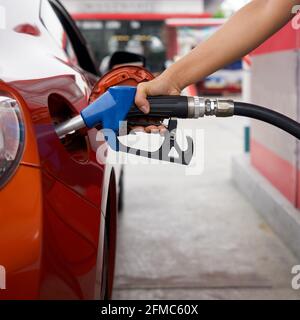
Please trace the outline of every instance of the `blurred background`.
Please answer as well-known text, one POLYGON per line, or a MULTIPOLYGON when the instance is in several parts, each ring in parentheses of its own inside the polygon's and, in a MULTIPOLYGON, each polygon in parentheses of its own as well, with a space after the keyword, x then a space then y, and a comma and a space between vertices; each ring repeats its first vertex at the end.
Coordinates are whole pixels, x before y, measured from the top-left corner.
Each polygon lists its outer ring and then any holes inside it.
MULTIPOLYGON (((124 208, 119 220, 117 265, 114 298, 175 299, 263 299, 300 298, 300 293, 291 287, 291 268, 300 262, 300 219, 299 215, 300 197, 299 171, 300 161, 299 144, 297 140, 277 129, 254 121, 232 118, 185 121, 178 124, 183 128, 204 130, 203 148, 204 168, 203 174, 194 176, 186 175, 185 168, 174 165, 127 165, 125 169, 124 208)), ((156 75, 210 36, 225 23, 230 16, 249 1, 243 0, 63 0, 88 42, 102 74, 109 70, 111 56, 117 51, 124 51, 142 55, 145 59, 147 68, 156 75)), ((300 77, 299 33, 289 24, 249 55, 216 72, 187 89, 186 94, 200 95, 231 96, 235 99, 248 101, 272 108, 299 121, 300 107, 300 96, 299 81, 300 77)))
MULTIPOLYGON (((71 0, 64 0, 63 2, 72 14, 74 19, 89 43, 100 70, 103 74, 107 70, 109 58, 115 51, 124 51, 131 52, 145 56, 148 69, 155 74, 159 73, 198 44, 206 39, 220 27, 232 13, 248 1, 242 0, 211 1, 195 0, 182 1, 174 0, 156 0, 152 1, 146 0, 121 0, 117 1, 87 0, 83 1, 71 0)), ((197 84, 197 89, 203 94, 240 93, 242 80, 242 61, 239 60, 197 84)))

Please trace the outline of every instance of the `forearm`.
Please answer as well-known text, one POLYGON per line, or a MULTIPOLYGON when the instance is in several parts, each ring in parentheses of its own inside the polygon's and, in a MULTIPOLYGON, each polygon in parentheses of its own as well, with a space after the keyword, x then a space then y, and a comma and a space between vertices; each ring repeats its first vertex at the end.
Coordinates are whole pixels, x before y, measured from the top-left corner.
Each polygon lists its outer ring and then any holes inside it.
POLYGON ((221 28, 211 37, 206 41, 200 44, 186 56, 181 59, 162 74, 162 77, 167 77, 175 81, 178 88, 182 89, 188 85, 196 82, 226 65, 240 58, 253 50, 288 22, 292 16, 292 7, 300 2, 293 0, 254 0, 239 11, 221 28))

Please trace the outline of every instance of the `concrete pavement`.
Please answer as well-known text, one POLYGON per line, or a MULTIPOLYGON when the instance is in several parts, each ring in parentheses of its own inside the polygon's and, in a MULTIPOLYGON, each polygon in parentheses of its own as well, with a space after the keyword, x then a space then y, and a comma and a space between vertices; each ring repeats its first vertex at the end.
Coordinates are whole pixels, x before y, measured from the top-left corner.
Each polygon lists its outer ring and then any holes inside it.
POLYGON ((243 153, 243 135, 244 119, 229 119, 209 119, 192 121, 183 125, 203 128, 205 132, 204 173, 196 176, 186 176, 184 167, 173 165, 130 165, 126 167, 125 184, 125 209, 119 220, 117 261, 114 299, 282 299, 300 299, 300 292, 291 289, 291 267, 300 263, 257 213, 248 201, 232 184, 230 169, 232 156, 243 153))

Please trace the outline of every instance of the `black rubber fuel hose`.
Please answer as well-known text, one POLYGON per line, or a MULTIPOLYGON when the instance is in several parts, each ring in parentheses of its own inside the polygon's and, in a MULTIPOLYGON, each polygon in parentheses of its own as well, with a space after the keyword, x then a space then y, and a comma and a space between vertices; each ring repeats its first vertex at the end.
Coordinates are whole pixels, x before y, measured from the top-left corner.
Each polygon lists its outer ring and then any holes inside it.
POLYGON ((300 124, 297 122, 289 118, 282 114, 272 110, 256 105, 248 103, 240 102, 234 102, 234 115, 247 117, 263 121, 270 124, 275 126, 289 133, 298 139, 300 139, 300 124))

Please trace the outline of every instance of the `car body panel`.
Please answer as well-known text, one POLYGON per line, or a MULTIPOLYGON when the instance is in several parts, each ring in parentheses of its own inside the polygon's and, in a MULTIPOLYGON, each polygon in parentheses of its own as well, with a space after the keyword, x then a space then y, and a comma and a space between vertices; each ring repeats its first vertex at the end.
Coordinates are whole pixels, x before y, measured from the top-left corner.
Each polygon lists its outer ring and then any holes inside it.
MULTIPOLYGON (((25 128, 25 148, 19 167, 8 183, 0 191, 0 220, 2 232, 0 234, 0 264, 6 268, 7 278, 7 289, 0 292, 0 299, 90 299, 98 297, 96 281, 101 282, 104 228, 106 205, 114 167, 106 164, 105 157, 100 164, 96 158, 95 149, 91 148, 88 136, 93 137, 93 129, 86 137, 86 143, 82 150, 76 146, 70 151, 57 136, 54 129, 54 120, 50 108, 51 100, 55 105, 60 103, 76 115, 87 105, 92 88, 98 76, 86 71, 68 57, 46 28, 40 16, 41 3, 48 0, 0 0, 0 5, 6 9, 6 28, 0 31, 1 48, 0 53, 0 91, 9 92, 21 105, 25 128)), ((112 192, 117 192, 116 186, 112 186, 112 192)), ((99 144, 106 146, 104 142, 100 140, 99 144)))
POLYGON ((39 281, 41 273, 41 260, 43 229, 42 226, 42 199, 41 176, 40 170, 30 166, 20 165, 14 176, 1 191, 0 238, 0 254, 1 264, 6 268, 6 290, 0 290, 0 298, 11 299, 34 299, 38 298, 39 286, 39 281), (28 187, 24 181, 30 181, 30 187, 28 187))

